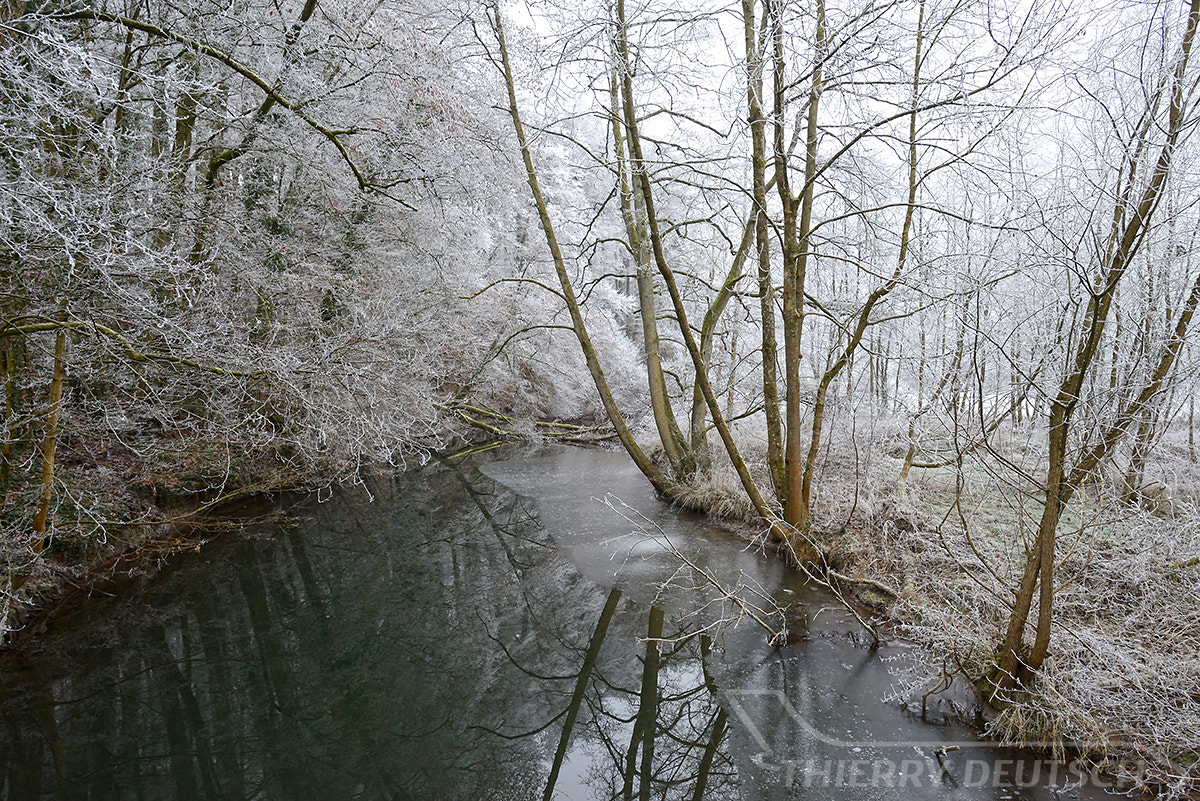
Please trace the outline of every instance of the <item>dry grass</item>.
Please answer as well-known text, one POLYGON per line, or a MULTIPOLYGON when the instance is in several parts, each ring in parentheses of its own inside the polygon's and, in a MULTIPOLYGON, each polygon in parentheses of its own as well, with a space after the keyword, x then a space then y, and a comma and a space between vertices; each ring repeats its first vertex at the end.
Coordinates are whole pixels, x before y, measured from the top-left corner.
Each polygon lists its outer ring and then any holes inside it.
MULTIPOLYGON (((1150 784, 1170 799, 1200 791, 1197 745, 1200 741, 1200 568, 1195 557, 1200 551, 1200 522, 1182 521, 1169 524, 1140 516, 1096 527, 1062 562, 1052 654, 1028 692, 1012 695, 1010 704, 989 722, 990 734, 1004 741, 1054 744, 1071 750, 1132 781, 1150 784)), ((947 656, 953 667, 975 681, 987 673, 1007 615, 1006 602, 1017 566, 990 540, 969 542, 963 530, 916 531, 898 533, 857 565, 865 573, 900 582, 902 595, 888 611, 899 632, 936 654, 947 656)), ((931 661, 928 673, 906 677, 911 688, 933 683, 937 675, 931 661)))
MULTIPOLYGON (((1073 507, 1060 530, 1054 634, 1051 655, 1031 687, 1010 697, 1008 705, 988 721, 989 734, 1004 742, 1040 744, 1084 758, 1135 787, 1152 789, 1166 798, 1186 798, 1200 791, 1200 517, 1174 503, 1178 515, 1168 519, 1094 498, 1073 507)), ((961 482, 947 470, 914 480, 906 497, 897 496, 886 515, 863 520, 851 569, 856 576, 876 579, 896 588, 900 595, 885 611, 898 633, 926 648, 930 658, 903 679, 898 698, 934 686, 946 665, 974 682, 988 674, 1006 624, 1013 592, 1024 564, 1036 502, 1018 489, 988 482, 986 471, 968 468, 961 482), (962 485, 961 503, 953 504, 953 487, 962 485)))
POLYGON ((748 499, 733 468, 726 463, 715 465, 713 470, 706 473, 694 475, 682 485, 673 500, 684 508, 700 510, 714 516, 737 522, 750 522, 757 518, 756 511, 748 499))

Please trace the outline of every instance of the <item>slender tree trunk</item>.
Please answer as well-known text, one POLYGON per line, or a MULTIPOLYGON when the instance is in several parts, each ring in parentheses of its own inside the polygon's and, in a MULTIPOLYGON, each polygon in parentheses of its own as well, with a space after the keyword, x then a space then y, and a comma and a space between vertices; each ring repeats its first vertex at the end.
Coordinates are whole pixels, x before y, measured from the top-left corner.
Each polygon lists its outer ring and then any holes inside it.
POLYGON ((539 182, 517 103, 516 90, 505 41, 501 14, 498 6, 492 6, 492 20, 497 38, 508 97, 510 115, 521 151, 528 182, 560 285, 563 299, 567 306, 573 328, 602 403, 620 441, 639 469, 659 492, 670 496, 673 484, 645 454, 635 440, 615 402, 586 327, 539 182))
POLYGON ((1151 448, 1155 428, 1154 409, 1147 409, 1139 418, 1133 440, 1129 463, 1122 478, 1122 494, 1124 502, 1136 504, 1141 500, 1147 462, 1151 448))
POLYGON ((654 282, 654 265, 647 240, 644 204, 639 193, 633 192, 629 184, 626 145, 620 117, 620 97, 615 66, 610 88, 612 107, 612 128, 617 166, 621 209, 631 250, 635 258, 637 292, 646 360, 646 368, 652 413, 663 449, 674 475, 689 471, 691 461, 686 452, 686 444, 674 415, 662 370, 654 282))
POLYGON ((1197 454, 1195 444, 1195 399, 1193 390, 1189 400, 1188 429, 1188 445, 1190 461, 1194 463, 1197 461, 1197 454))
MULTIPOLYGON (((743 228, 743 235, 725 278, 716 296, 706 311, 701 327, 699 344, 702 361, 707 365, 711 364, 717 326, 724 312, 737 289, 737 285, 742 279, 746 260, 754 242, 755 228, 755 216, 753 212, 743 228)), ((707 405, 698 382, 694 382, 690 421, 689 441, 695 469, 699 471, 707 470, 712 463, 708 447, 707 436, 708 427, 707 405)), ((732 370, 736 363, 735 357, 731 361, 731 384, 734 377, 732 370)))
POLYGON ((34 533, 33 550, 38 555, 44 550, 49 509, 54 495, 55 456, 59 430, 59 422, 65 373, 66 328, 59 328, 56 335, 53 372, 49 395, 49 408, 42 445, 42 473, 39 494, 39 502, 32 524, 34 533))
POLYGON ((702 392, 712 420, 748 498, 760 517, 769 524, 774 535, 789 545, 795 559, 811 562, 816 556, 815 550, 803 537, 799 542, 786 527, 780 525, 777 517, 762 495, 749 471, 724 417, 709 380, 707 368, 688 322, 688 316, 672 270, 666 260, 654 203, 653 192, 642 150, 637 121, 634 111, 632 77, 629 70, 630 58, 627 38, 624 0, 616 0, 618 30, 617 35, 618 52, 622 67, 625 124, 634 172, 635 183, 644 197, 654 259, 672 302, 678 328, 695 369, 695 378, 702 392))
POLYGON ((4 336, 1 354, 4 362, 5 388, 5 404, 3 428, 3 443, 0 447, 0 485, 8 481, 11 473, 14 446, 17 438, 15 427, 15 418, 20 408, 20 396, 18 378, 17 354, 19 335, 4 336))
MULTIPOLYGON (((775 296, 772 275, 766 190, 766 124, 762 103, 764 85, 763 74, 765 67, 765 36, 755 30, 754 0, 742 0, 748 80, 748 114, 752 143, 752 173, 753 213, 761 326, 762 385, 767 438, 767 459, 775 496, 782 506, 786 498, 787 482, 783 451, 777 380, 777 349, 775 318, 775 296)), ((766 31, 771 23, 770 0, 763 0, 762 30, 766 31)))
POLYGON ((799 198, 792 196, 787 176, 787 156, 783 125, 787 86, 786 82, 783 38, 782 5, 775 8, 773 31, 774 67, 774 138, 776 178, 784 213, 783 329, 785 368, 785 410, 786 414, 785 457, 788 490, 784 507, 784 520, 806 533, 811 524, 802 490, 804 467, 800 370, 804 293, 809 253, 819 138, 818 124, 821 98, 824 88, 823 65, 826 47, 825 0, 817 0, 813 67, 806 116, 804 184, 799 198))
MULTIPOLYGON (((910 418, 908 430, 909 446, 898 479, 902 488, 911 469, 914 465, 916 452, 916 425, 918 420, 930 409, 938 403, 947 389, 953 389, 957 384, 965 353, 966 321, 969 299, 965 299, 958 320, 958 329, 955 350, 949 368, 944 372, 928 401, 922 400, 926 368, 925 338, 923 331, 921 338, 921 363, 918 396, 918 408, 910 418)), ((939 349, 945 348, 944 334, 939 344, 939 349)), ((957 406, 958 402, 955 398, 952 405, 957 406)))
MULTIPOLYGON (((30 546, 35 555, 42 554, 46 546, 49 512, 54 494, 55 458, 65 375, 66 327, 58 327, 56 335, 52 378, 49 390, 49 403, 42 442, 41 455, 42 476, 39 486, 38 504, 32 522, 33 538, 30 546)), ((9 598, 0 598, 0 638, 6 631, 9 612, 9 598)), ((13 595, 25 585, 27 576, 9 576, 9 596, 13 595)), ((65 316, 59 318, 65 320, 65 316)))
MULTIPOLYGON (((707 470, 711 463, 707 440, 707 406, 699 381, 694 381, 688 436, 684 437, 677 424, 667 396, 658 349, 658 333, 655 323, 655 331, 646 331, 644 338, 647 345, 648 361, 653 361, 650 378, 652 407, 664 448, 677 472, 685 475, 707 470), (655 396, 661 393, 661 401, 655 396)), ((640 304, 644 327, 648 327, 655 318, 647 317, 648 311, 653 313, 653 274, 654 264, 646 230, 648 221, 645 199, 640 191, 631 191, 627 176, 626 138, 616 111, 633 98, 624 99, 618 88, 618 76, 614 75, 611 92, 614 113, 613 129, 621 191, 632 196, 628 200, 622 195, 622 208, 636 260, 640 304)), ((744 227, 742 239, 720 289, 706 312, 701 326, 699 347, 703 364, 710 365, 717 325, 742 276, 748 251, 753 239, 752 217, 744 227)))
MULTIPOLYGON (((817 457, 821 444, 827 393, 830 386, 841 371, 849 365, 867 330, 874 307, 895 288, 906 269, 919 182, 918 173, 917 126, 921 69, 924 39, 923 29, 925 4, 920 0, 912 88, 912 111, 909 118, 909 135, 907 203, 895 269, 887 282, 872 292, 860 312, 856 325, 840 355, 821 378, 813 403, 811 435, 803 467, 796 506, 801 520, 811 521, 812 489, 817 457)), ((789 492, 789 503, 794 496, 789 492)), ((874 368, 868 365, 872 376, 874 368)))

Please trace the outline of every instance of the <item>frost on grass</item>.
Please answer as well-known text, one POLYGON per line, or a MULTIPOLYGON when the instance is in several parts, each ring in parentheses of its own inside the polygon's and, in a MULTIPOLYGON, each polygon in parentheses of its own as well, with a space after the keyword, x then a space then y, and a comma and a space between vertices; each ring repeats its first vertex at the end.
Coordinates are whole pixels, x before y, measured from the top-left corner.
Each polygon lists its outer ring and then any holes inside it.
MULTIPOLYGON (((1009 698, 1010 703, 988 722, 988 733, 1005 742, 1034 744, 1062 754, 1083 757, 1132 786, 1147 785, 1171 799, 1200 791, 1200 550, 1200 520, 1164 521, 1139 512, 1082 522, 1060 538, 1055 630, 1050 658, 1028 689, 1009 698)), ((913 667, 897 697, 919 696, 935 684, 944 668, 977 680, 989 670, 1008 615, 1008 603, 1024 555, 1018 535, 1003 536, 1004 526, 983 530, 945 522, 939 531, 893 529, 857 564, 858 570, 899 581, 903 591, 890 613, 901 634, 944 658, 913 667)))

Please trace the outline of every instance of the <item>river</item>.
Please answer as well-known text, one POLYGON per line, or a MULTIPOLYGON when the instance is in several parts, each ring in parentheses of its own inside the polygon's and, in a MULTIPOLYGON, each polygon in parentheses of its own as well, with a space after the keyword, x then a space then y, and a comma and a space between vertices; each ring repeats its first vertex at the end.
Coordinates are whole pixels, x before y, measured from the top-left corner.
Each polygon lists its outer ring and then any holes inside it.
POLYGON ((125 581, 45 621, 45 631, 19 640, 0 660, 0 799, 419 799, 428 801, 554 799, 1046 799, 1103 797, 1094 778, 1030 754, 992 748, 952 715, 954 699, 934 698, 930 723, 888 699, 913 650, 900 642, 875 647, 849 611, 746 543, 660 503, 623 454, 560 447, 498 460, 439 461, 406 474, 324 493, 291 509, 298 521, 264 528, 257 536, 224 538, 174 559, 153 575, 125 581), (767 639, 784 624, 775 609, 787 609, 788 644, 774 648, 767 639))

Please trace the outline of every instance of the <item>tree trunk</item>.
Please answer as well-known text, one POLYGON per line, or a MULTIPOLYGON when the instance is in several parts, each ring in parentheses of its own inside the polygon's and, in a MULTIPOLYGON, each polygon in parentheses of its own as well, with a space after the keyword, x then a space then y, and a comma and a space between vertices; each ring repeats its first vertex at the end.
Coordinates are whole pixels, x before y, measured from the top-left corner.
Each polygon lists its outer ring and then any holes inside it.
POLYGON ((631 250, 635 259, 637 294, 642 327, 648 385, 652 412, 663 449, 674 475, 690 471, 683 463, 692 461, 687 456, 685 442, 673 412, 662 369, 656 307, 654 297, 654 267, 647 240, 644 204, 639 193, 632 192, 628 177, 628 161, 619 110, 620 104, 618 77, 614 71, 610 87, 612 107, 612 128, 618 176, 621 209, 631 250))
POLYGON ((39 554, 44 550, 49 508, 54 495, 55 456, 59 429, 59 422, 65 373, 66 328, 59 328, 56 337, 54 355, 53 375, 49 395, 49 407, 42 447, 42 472, 39 495, 39 502, 32 524, 35 537, 33 543, 34 553, 39 554))
MULTIPOLYGON (((32 522, 33 538, 31 542, 31 549, 35 555, 41 555, 45 549, 50 506, 54 496, 55 455, 59 430, 59 421, 65 375, 65 356, 67 332, 65 327, 59 327, 56 334, 52 380, 49 389, 49 403, 42 443, 41 463, 42 473, 39 488, 39 499, 32 522)), ((0 599, 0 638, 7 630, 10 598, 0 599)), ((9 576, 9 596, 15 595, 27 581, 27 576, 9 576)))
POLYGON ((621 60, 625 124, 637 188, 642 192, 645 203, 653 255, 672 302, 679 331, 693 363, 696 381, 702 392, 714 425, 720 436, 727 454, 752 505, 760 517, 771 526, 772 533, 789 545, 795 558, 807 562, 816 557, 815 551, 805 542, 797 542, 792 533, 782 526, 755 483, 727 424, 709 380, 707 368, 688 322, 687 312, 672 270, 667 263, 655 209, 652 187, 646 167, 636 119, 626 26, 624 0, 616 0, 618 56, 621 60))
POLYGON ((517 103, 516 90, 505 41, 502 20, 498 6, 492 6, 493 22, 501 57, 501 67, 504 75, 509 104, 509 111, 522 155, 528 182, 560 285, 563 299, 567 306, 573 329, 585 358, 588 369, 606 412, 620 441, 639 469, 660 493, 670 496, 673 482, 664 475, 645 454, 635 440, 615 402, 586 327, 565 263, 539 182, 517 103))
POLYGON ((1024 673, 1039 670, 1049 650, 1053 615, 1055 542, 1060 515, 1075 489, 1111 451, 1125 431, 1161 389, 1179 351, 1200 297, 1199 275, 1177 323, 1173 337, 1161 355, 1154 373, 1134 402, 1121 411, 1068 471, 1066 459, 1071 420, 1086 382, 1093 375, 1099 349, 1118 286, 1143 243, 1170 174, 1177 141, 1187 124, 1185 88, 1189 58, 1200 16, 1200 0, 1191 0, 1181 51, 1171 80, 1164 83, 1171 95, 1164 140, 1158 152, 1150 178, 1134 204, 1136 164, 1160 124, 1153 114, 1147 115, 1135 141, 1133 164, 1125 173, 1127 182, 1118 194, 1099 279, 1095 283, 1066 374, 1050 407, 1047 479, 1043 511, 1034 548, 1029 554, 1000 653, 999 663, 991 678, 993 697, 1021 681, 1024 673), (1035 583, 1040 586, 1035 638, 1027 656, 1023 656, 1023 635, 1032 604, 1035 583))
POLYGON ((1194 463, 1197 461, 1197 454, 1195 444, 1195 400, 1194 393, 1189 397, 1188 432, 1188 448, 1190 461, 1194 463))
POLYGON ((826 45, 825 0, 817 0, 813 68, 806 117, 804 184, 799 198, 792 196, 787 174, 787 154, 783 123, 787 87, 784 63, 782 5, 775 7, 774 28, 774 139, 776 178, 784 215, 783 235, 784 265, 783 288, 783 328, 785 368, 785 459, 787 479, 787 493, 784 509, 784 520, 805 533, 811 524, 802 491, 804 458, 800 377, 801 344, 805 280, 809 254, 819 137, 818 123, 821 97, 824 89, 823 67, 826 45))
POLYGON ((18 436, 15 426, 15 420, 20 408, 20 392, 18 378, 18 351, 21 341, 19 335, 12 334, 3 338, 3 344, 0 353, 4 363, 5 387, 5 406, 3 428, 3 443, 0 447, 0 485, 6 483, 11 474, 14 447, 18 436))
MULTIPOLYGON (((707 365, 711 363, 717 325, 743 276, 745 262, 754 240, 756 215, 752 212, 743 229, 742 238, 721 287, 706 312, 701 327, 700 347, 701 359, 707 365)), ((689 445, 694 463, 694 469, 700 471, 707 470, 711 464, 707 440, 707 405, 698 382, 694 382, 690 420, 689 445)), ((735 357, 730 364, 735 366, 737 362, 735 357)), ((731 366, 731 386, 734 377, 731 366)))
MULTIPOLYGON (((821 378, 812 408, 812 424, 809 445, 803 466, 798 497, 796 505, 798 513, 807 526, 811 520, 812 500, 812 488, 817 456, 821 445, 826 399, 829 387, 841 371, 849 365, 867 330, 874 307, 895 288, 906 269, 919 182, 918 173, 917 128, 921 67, 923 56, 923 28, 925 8, 924 0, 920 0, 912 88, 912 111, 909 118, 909 137, 907 202, 895 268, 887 282, 873 291, 860 311, 856 325, 840 355, 821 378)), ((789 492, 789 502, 795 496, 789 492)), ((869 365, 872 377, 874 368, 869 365)))
MULTIPOLYGON (((775 297, 772 274, 766 191, 766 124, 762 104, 765 62, 765 39, 754 30, 754 0, 742 0, 748 80, 748 116, 752 141, 752 195, 758 287, 760 303, 761 345, 763 399, 767 439, 767 460, 776 499, 783 505, 786 498, 787 482, 783 451, 777 380, 777 349, 775 318, 775 297)), ((771 18, 769 0, 764 0, 763 29, 769 25, 771 18)))

